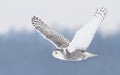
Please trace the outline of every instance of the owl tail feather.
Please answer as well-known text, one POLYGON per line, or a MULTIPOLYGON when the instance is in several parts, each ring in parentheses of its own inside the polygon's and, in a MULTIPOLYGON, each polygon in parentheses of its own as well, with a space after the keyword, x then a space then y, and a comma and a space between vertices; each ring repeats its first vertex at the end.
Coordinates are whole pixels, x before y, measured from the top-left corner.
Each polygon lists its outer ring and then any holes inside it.
POLYGON ((84 60, 90 57, 95 57, 99 55, 95 54, 94 54, 87 52, 84 53, 85 56, 84 60))

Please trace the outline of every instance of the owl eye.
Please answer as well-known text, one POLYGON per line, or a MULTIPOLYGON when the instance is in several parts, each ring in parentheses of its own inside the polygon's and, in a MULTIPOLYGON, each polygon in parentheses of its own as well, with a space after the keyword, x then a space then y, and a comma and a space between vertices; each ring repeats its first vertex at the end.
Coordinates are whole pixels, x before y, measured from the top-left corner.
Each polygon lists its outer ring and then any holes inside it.
POLYGON ((55 52, 55 54, 58 54, 58 52, 55 52))

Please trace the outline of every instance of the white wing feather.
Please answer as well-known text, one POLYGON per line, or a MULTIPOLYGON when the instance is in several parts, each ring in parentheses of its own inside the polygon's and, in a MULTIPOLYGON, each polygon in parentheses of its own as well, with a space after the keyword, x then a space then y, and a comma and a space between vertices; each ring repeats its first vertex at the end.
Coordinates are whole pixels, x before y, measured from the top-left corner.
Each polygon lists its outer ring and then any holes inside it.
POLYGON ((69 52, 72 52, 76 50, 77 49, 86 50, 92 41, 93 38, 99 26, 104 19, 105 16, 107 12, 105 8, 102 7, 101 9, 97 10, 93 18, 84 26, 77 31, 73 39, 70 43, 67 49, 68 49, 69 52))
POLYGON ((49 41, 57 48, 64 48, 68 47, 69 44, 69 40, 61 34, 57 32, 47 25, 37 17, 34 16, 32 19, 32 23, 35 28, 43 37, 49 41))

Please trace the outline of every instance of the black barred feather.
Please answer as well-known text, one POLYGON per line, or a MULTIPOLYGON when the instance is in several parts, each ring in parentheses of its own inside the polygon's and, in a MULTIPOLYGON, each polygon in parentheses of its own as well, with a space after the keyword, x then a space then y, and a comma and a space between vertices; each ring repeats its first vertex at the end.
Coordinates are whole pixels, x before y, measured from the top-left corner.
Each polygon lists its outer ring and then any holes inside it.
POLYGON ((65 48, 69 46, 69 40, 61 34, 57 32, 47 25, 42 21, 40 21, 42 20, 37 17, 33 16, 32 20, 32 24, 35 28, 42 36, 48 40, 58 48, 65 48))

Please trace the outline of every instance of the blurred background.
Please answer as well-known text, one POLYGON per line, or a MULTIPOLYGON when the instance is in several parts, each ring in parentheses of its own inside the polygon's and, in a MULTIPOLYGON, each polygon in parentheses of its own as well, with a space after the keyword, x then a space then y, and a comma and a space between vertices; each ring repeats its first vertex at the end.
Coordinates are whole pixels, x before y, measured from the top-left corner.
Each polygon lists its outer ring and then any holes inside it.
POLYGON ((120 73, 120 41, 120 8, 119 10, 120 4, 119 6, 120 1, 118 0, 17 0, 1 0, 0 3, 0 75, 119 75, 120 73), (93 58, 89 58, 88 60, 77 62, 73 62, 63 61, 56 59, 52 56, 52 52, 55 48, 51 43, 41 37, 41 35, 35 31, 31 23, 31 19, 34 15, 40 18, 47 24, 57 31, 62 33, 63 34, 71 41, 74 35, 76 30, 81 26, 85 24, 91 19, 95 12, 97 8, 103 7, 102 6, 106 7, 108 10, 108 14, 105 19, 103 23, 99 28, 91 45, 89 46, 88 51, 99 55, 98 57, 93 58))

